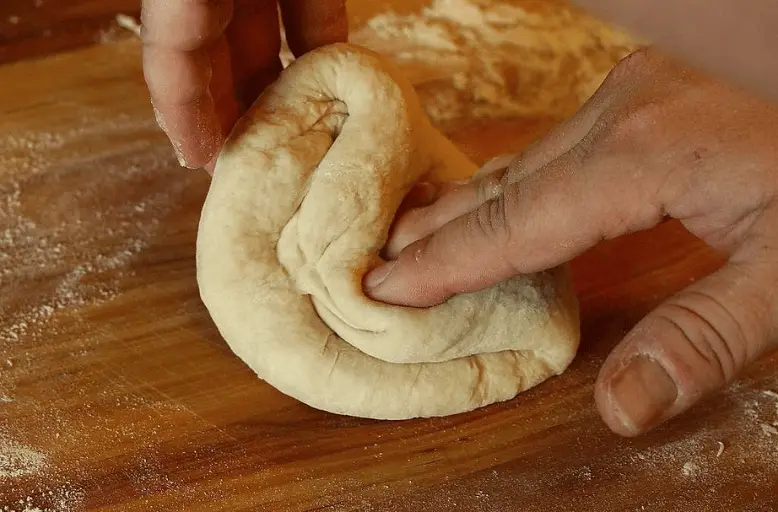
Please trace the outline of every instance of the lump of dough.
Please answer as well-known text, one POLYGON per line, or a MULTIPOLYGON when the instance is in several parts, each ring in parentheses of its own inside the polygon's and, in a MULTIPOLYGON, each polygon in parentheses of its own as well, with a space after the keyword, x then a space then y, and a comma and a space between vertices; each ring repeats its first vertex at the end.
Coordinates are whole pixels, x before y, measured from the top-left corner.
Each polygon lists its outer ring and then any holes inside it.
POLYGON ((308 53, 285 70, 277 82, 268 88, 234 128, 217 162, 212 183, 202 212, 197 241, 197 273, 201 296, 222 336, 233 350, 256 374, 281 391, 313 407, 340 414, 380 419, 398 419, 450 415, 505 400, 565 370, 575 356, 579 339, 578 305, 564 267, 515 278, 481 292, 457 296, 430 309, 403 308, 370 301, 362 291, 362 277, 381 261, 378 256, 400 203, 411 186, 424 175, 470 175, 477 169, 426 118, 412 87, 391 64, 369 51, 353 45, 337 44, 308 53))

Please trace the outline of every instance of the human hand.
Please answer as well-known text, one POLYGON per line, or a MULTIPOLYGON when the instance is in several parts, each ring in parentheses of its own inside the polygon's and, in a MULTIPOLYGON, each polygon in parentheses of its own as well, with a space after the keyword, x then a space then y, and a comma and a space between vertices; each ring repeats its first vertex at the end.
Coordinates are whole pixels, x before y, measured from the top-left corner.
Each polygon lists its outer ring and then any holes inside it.
POLYGON ((516 274, 535 272, 565 263, 603 240, 652 227, 668 216, 679 219, 690 232, 730 257, 726 266, 668 299, 634 327, 608 357, 596 381, 595 398, 601 416, 613 431, 628 436, 640 434, 686 410, 703 396, 733 380, 741 369, 777 344, 778 322, 778 109, 681 66, 649 49, 633 54, 617 66, 589 102, 578 113, 514 160, 506 170, 495 172, 436 196, 427 184, 425 206, 408 209, 397 221, 385 253, 393 260, 365 276, 366 293, 378 301, 417 307, 432 306, 455 294, 480 290, 516 274))
MULTIPOLYGON (((282 68, 279 56, 281 43, 277 0, 142 0, 143 69, 158 122, 170 139, 181 164, 191 168, 205 167, 211 173, 214 161, 234 123, 268 85, 276 79, 282 68)), ((297 57, 317 47, 346 40, 348 29, 345 0, 279 0, 290 48, 297 57)))

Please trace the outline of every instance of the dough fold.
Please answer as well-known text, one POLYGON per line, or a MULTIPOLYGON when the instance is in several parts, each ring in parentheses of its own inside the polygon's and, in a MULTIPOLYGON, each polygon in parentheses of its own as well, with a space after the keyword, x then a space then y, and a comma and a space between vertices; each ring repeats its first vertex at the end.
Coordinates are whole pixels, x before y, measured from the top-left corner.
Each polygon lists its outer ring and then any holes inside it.
POLYGON ((405 308, 373 302, 364 295, 361 284, 364 274, 380 262, 378 255, 400 203, 411 186, 426 174, 446 178, 472 175, 477 168, 428 122, 412 87, 392 65, 373 52, 353 45, 336 44, 312 52, 294 62, 238 122, 217 161, 213 181, 204 205, 197 240, 197 273, 201 296, 218 329, 233 351, 258 375, 279 390, 311 406, 339 414, 380 419, 402 419, 456 414, 507 399, 565 370, 575 356, 579 339, 578 307, 565 267, 512 279, 481 292, 457 296, 430 309, 405 308))

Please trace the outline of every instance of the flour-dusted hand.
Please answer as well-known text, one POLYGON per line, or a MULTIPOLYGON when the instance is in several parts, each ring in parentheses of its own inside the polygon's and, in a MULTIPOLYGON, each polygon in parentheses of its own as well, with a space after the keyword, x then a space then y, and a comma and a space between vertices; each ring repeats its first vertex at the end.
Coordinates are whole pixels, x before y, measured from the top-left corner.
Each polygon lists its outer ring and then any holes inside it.
POLYGON ((729 254, 728 265, 667 300, 638 324, 608 358, 597 381, 596 396, 598 407, 609 427, 625 436, 641 433, 687 409, 707 393, 732 380, 740 370, 775 345, 778 332, 778 108, 691 71, 650 50, 642 50, 622 61, 581 111, 515 160, 508 168, 449 192, 428 206, 409 210, 398 220, 386 251, 393 261, 373 271, 365 280, 367 294, 380 301, 419 307, 440 303, 453 295, 482 289, 515 274, 530 273, 566 262, 601 241, 652 227, 668 216, 680 219, 687 229, 713 247, 729 254))
POLYGON ((144 73, 159 124, 169 137, 182 165, 192 168, 204 167, 210 171, 227 134, 237 119, 281 70, 280 53, 279 2, 291 50, 297 57, 315 48, 346 39, 348 29, 344 0, 263 0, 143 0, 142 23, 144 73))

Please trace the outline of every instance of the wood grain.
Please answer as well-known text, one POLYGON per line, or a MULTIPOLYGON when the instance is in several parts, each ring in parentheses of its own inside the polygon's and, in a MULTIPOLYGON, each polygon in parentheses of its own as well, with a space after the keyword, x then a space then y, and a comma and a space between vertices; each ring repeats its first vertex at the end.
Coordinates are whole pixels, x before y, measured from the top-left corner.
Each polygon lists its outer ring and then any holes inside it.
POLYGON ((106 39, 112 39, 121 33, 114 19, 117 14, 140 15, 140 0, 4 0, 0 5, 0 63, 5 63, 40 57, 54 53, 91 45, 106 39))
MULTIPOLYGON (((335 416, 308 408, 265 385, 233 355, 220 338, 198 296, 194 270, 194 246, 199 212, 208 184, 207 175, 179 168, 165 139, 154 126, 139 64, 139 43, 127 41, 0 68, 0 510, 115 511, 527 511, 770 511, 778 509, 778 439, 764 428, 778 419, 778 401, 762 391, 778 390, 777 357, 765 358, 737 383, 656 432, 632 441, 616 437, 603 426, 594 409, 592 386, 604 357, 636 321, 664 298, 721 265, 721 259, 673 223, 604 244, 573 262, 573 273, 582 305, 583 343, 571 370, 509 402, 445 419, 381 422, 335 416)), ((549 120, 518 120, 460 127, 450 135, 477 162, 502 151, 518 150, 550 127, 549 120)))

